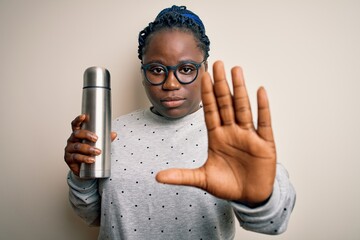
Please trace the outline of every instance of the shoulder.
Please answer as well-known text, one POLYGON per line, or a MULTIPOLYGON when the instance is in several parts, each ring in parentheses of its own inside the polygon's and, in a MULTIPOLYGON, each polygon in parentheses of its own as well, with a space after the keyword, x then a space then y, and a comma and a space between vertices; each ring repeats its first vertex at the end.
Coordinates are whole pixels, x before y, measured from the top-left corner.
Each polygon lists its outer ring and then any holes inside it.
POLYGON ((115 129, 120 126, 132 124, 136 122, 136 120, 143 118, 145 115, 146 109, 139 109, 134 111, 120 116, 116 118, 112 121, 112 127, 115 129))
POLYGON ((146 110, 147 109, 140 109, 136 110, 132 112, 119 116, 112 121, 116 122, 121 121, 131 118, 130 119, 135 117, 142 116, 143 116, 146 110))

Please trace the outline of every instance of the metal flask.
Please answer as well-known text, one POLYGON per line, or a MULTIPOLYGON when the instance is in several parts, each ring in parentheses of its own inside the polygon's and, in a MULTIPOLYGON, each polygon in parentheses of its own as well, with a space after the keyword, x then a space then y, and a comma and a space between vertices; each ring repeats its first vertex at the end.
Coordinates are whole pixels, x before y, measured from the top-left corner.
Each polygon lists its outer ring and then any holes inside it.
POLYGON ((106 178, 110 177, 111 171, 110 153, 111 149, 111 97, 110 78, 110 74, 107 69, 99 67, 90 67, 84 71, 83 93, 82 98, 82 113, 86 115, 86 119, 81 128, 93 132, 98 136, 98 140, 94 143, 89 141, 84 142, 88 144, 100 149, 102 151, 100 155, 95 156, 95 163, 90 164, 84 163, 81 164, 80 173, 80 178, 106 178))

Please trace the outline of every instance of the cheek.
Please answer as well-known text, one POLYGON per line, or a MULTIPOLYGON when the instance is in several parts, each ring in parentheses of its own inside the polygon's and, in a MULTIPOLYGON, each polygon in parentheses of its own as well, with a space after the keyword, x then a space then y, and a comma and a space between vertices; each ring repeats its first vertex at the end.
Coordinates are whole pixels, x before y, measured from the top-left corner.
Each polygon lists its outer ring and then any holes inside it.
POLYGON ((147 82, 143 81, 143 85, 146 93, 148 97, 151 102, 155 101, 159 98, 158 96, 158 92, 157 88, 153 86, 149 86, 149 84, 147 82))
POLYGON ((203 74, 204 73, 200 74, 199 73, 198 77, 194 83, 194 91, 193 89, 194 98, 196 98, 200 100, 201 102, 201 87, 202 83, 201 85, 203 74))
POLYGON ((196 80, 196 84, 195 82, 196 86, 196 88, 197 88, 200 95, 201 95, 201 88, 202 82, 201 84, 202 80, 203 74, 199 74, 196 80))
POLYGON ((201 79, 197 79, 196 81, 191 84, 193 85, 188 87, 190 87, 188 90, 192 100, 195 103, 201 101, 201 81, 198 81, 201 79))
POLYGON ((142 84, 145 89, 149 87, 150 86, 147 80, 146 79, 143 71, 141 71, 141 74, 142 84))

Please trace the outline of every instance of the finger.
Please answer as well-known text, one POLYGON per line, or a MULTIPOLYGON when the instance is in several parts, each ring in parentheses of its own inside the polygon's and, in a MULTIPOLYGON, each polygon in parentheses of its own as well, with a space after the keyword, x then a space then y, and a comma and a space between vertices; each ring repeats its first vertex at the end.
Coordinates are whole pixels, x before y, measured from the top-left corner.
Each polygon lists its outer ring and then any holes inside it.
POLYGON ((234 123, 235 119, 234 116, 233 101, 232 97, 226 78, 226 76, 223 62, 219 61, 218 61, 213 64, 214 83, 214 90, 218 107, 220 113, 221 119, 222 124, 226 125, 230 125, 234 123))
POLYGON ((68 165, 70 167, 73 165, 79 165, 82 163, 88 163, 90 164, 95 162, 95 158, 94 157, 81 154, 77 153, 72 153, 66 152, 65 155, 65 161, 68 165))
POLYGON ((208 130, 212 130, 221 125, 220 117, 219 114, 218 110, 215 96, 213 90, 213 85, 211 79, 211 78, 208 72, 206 72, 202 79, 201 93, 202 95, 202 101, 204 113, 206 125, 208 130))
POLYGON ((117 137, 117 133, 115 132, 111 132, 111 141, 114 141, 116 138, 117 137))
POLYGON ((72 164, 70 165, 69 166, 70 170, 77 176, 79 176, 80 170, 80 164, 72 164))
POLYGON ((86 115, 84 114, 82 114, 78 116, 71 122, 72 131, 74 131, 80 129, 82 124, 85 120, 86 119, 86 115))
POLYGON ((86 130, 82 130, 78 129, 80 130, 75 130, 71 135, 68 140, 68 142, 78 142, 83 140, 87 140, 87 141, 95 143, 96 142, 98 138, 96 134, 90 131, 86 130))
POLYGON ((70 143, 66 146, 65 151, 65 152, 70 153, 78 153, 91 156, 96 156, 101 154, 101 150, 97 148, 84 143, 77 142, 75 143, 70 143))
POLYGON ((206 189, 206 182, 205 173, 203 169, 204 168, 198 168, 196 169, 169 169, 158 172, 156 176, 156 180, 161 183, 177 185, 182 185, 198 187, 204 189, 206 189))
POLYGON ((273 133, 272 128, 271 121, 271 117, 270 113, 269 104, 267 96, 265 89, 262 87, 258 90, 257 94, 258 108, 258 122, 257 131, 260 136, 267 141, 274 141, 273 133))
POLYGON ((242 70, 241 67, 234 67, 231 72, 232 74, 233 85, 234 91, 234 104, 236 120, 239 125, 244 128, 250 129, 253 128, 253 124, 252 113, 249 99, 248 94, 246 88, 242 70))

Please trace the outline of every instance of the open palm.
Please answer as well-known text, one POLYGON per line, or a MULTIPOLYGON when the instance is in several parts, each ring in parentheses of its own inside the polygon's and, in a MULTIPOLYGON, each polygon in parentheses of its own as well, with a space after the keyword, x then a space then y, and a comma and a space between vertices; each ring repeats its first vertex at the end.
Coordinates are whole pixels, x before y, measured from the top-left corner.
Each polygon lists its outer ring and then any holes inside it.
POLYGON ((262 202, 268 198, 272 192, 276 168, 276 151, 271 124, 269 105, 265 90, 262 86, 257 92, 258 110, 258 124, 256 128, 253 124, 252 114, 241 68, 236 66, 231 71, 234 90, 232 95, 227 83, 223 63, 219 61, 213 64, 214 84, 207 72, 202 80, 202 98, 208 137, 208 158, 204 165, 196 169, 170 169, 159 172, 156 178, 159 182, 171 184, 194 186, 201 188, 219 198, 243 202, 251 206, 262 202))

